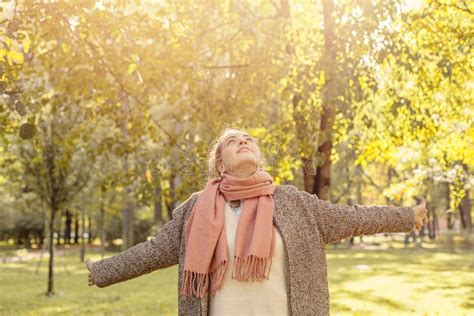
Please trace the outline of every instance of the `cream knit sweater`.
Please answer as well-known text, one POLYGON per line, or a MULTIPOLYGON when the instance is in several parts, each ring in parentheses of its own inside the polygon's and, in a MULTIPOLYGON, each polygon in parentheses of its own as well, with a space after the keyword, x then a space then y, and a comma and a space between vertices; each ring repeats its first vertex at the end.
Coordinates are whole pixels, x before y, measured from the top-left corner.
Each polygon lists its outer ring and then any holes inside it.
POLYGON ((287 302, 285 257, 282 239, 278 231, 276 229, 275 251, 273 256, 268 279, 266 279, 261 282, 255 281, 241 282, 231 278, 233 263, 234 243, 236 231, 240 216, 240 212, 243 208, 243 201, 235 215, 227 202, 225 205, 225 227, 228 246, 228 257, 229 261, 221 289, 217 291, 216 295, 210 298, 209 315, 288 315, 288 306, 287 302))

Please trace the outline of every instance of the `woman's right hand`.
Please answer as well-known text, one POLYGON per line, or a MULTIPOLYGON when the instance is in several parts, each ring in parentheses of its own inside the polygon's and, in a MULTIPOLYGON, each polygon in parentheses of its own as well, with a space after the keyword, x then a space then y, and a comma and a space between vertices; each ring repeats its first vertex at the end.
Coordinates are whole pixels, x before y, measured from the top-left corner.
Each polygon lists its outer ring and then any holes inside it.
POLYGON ((92 276, 91 271, 93 263, 89 258, 87 259, 86 260, 86 266, 89 272, 88 279, 88 285, 91 286, 95 285, 95 283, 92 276))

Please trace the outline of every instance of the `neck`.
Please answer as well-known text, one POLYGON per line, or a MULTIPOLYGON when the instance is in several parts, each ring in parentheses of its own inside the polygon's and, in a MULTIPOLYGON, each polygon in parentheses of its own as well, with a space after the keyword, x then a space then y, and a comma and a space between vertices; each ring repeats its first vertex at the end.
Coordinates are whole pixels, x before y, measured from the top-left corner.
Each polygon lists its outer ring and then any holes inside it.
POLYGON ((231 173, 228 173, 231 175, 235 177, 242 178, 246 178, 253 175, 257 170, 256 166, 255 168, 244 168, 241 170, 235 170, 231 173))

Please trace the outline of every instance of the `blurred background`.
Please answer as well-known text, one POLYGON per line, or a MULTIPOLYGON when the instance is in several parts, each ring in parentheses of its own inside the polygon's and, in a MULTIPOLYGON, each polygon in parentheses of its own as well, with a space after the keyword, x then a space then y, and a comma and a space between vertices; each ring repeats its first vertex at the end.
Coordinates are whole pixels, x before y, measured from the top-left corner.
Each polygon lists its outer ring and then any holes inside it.
POLYGON ((291 184, 336 204, 384 204, 413 207, 425 196, 431 221, 419 232, 354 237, 327 247, 332 315, 410 314, 425 315, 474 315, 474 240, 472 226, 474 185, 474 3, 461 0, 351 0, 294 1, 290 0, 247 1, 241 0, 177 1, 76 1, 2 0, 0 6, 0 312, 7 315, 72 314, 128 315, 177 314, 177 266, 104 289, 88 288, 84 258, 99 260, 151 238, 171 217, 171 211, 208 181, 207 156, 211 144, 225 127, 243 128, 258 139, 266 161, 266 169, 278 184, 291 184))

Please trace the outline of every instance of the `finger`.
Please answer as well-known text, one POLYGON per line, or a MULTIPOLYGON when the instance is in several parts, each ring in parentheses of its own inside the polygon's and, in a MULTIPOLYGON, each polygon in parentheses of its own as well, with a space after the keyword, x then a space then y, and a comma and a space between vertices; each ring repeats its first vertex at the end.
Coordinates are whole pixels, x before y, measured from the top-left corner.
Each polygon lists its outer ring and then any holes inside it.
POLYGON ((422 219, 420 223, 419 221, 418 224, 419 230, 421 230, 425 224, 425 219, 422 219))
POLYGON ((89 258, 87 259, 86 260, 86 266, 89 271, 91 271, 92 267, 92 262, 89 258))
POLYGON ((425 198, 421 198, 421 200, 420 204, 424 207, 426 208, 426 199, 425 198))

